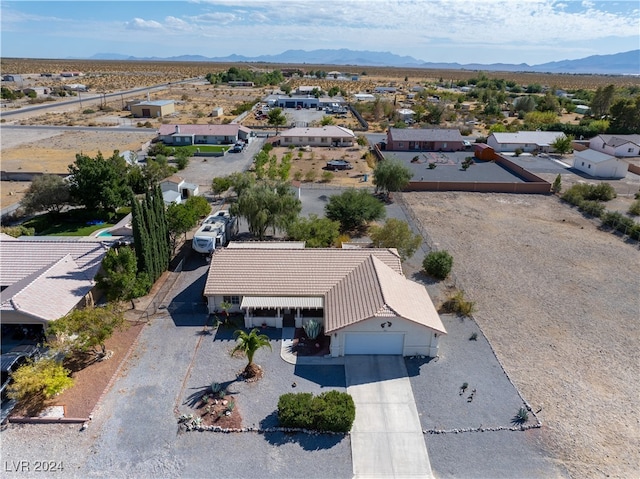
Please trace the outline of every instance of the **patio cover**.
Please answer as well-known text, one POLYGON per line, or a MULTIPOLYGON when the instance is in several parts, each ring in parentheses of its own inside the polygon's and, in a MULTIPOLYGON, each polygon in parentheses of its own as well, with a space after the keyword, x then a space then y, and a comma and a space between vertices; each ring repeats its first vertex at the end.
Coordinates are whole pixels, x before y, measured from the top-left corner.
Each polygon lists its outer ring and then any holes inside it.
POLYGON ((241 303, 241 308, 298 308, 324 308, 324 301, 323 297, 316 296, 312 297, 304 296, 279 296, 275 297, 269 296, 244 296, 241 303))

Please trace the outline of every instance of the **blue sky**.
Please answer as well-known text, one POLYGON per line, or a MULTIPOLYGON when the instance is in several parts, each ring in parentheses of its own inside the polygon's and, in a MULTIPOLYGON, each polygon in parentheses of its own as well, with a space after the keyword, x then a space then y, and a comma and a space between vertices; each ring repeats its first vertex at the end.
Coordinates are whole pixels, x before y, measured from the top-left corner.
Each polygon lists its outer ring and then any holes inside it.
POLYGON ((1 56, 36 58, 86 58, 98 53, 115 53, 140 57, 154 56, 165 57, 187 54, 217 57, 235 54, 250 56, 277 54, 289 49, 307 50, 348 48, 354 50, 386 51, 430 62, 528 63, 532 64, 640 49, 640 1, 471 0, 267 0, 131 1, 0 1, 1 56))

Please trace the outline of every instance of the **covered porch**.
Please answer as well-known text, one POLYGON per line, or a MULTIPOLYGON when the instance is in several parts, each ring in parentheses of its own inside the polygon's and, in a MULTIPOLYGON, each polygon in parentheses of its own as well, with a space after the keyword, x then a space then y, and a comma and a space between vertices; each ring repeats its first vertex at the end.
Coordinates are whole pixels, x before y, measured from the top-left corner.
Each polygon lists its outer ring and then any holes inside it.
POLYGON ((245 328, 260 327, 264 325, 277 328, 289 327, 302 328, 307 321, 314 319, 324 325, 324 297, 281 297, 259 296, 244 296, 239 307, 244 313, 245 328))

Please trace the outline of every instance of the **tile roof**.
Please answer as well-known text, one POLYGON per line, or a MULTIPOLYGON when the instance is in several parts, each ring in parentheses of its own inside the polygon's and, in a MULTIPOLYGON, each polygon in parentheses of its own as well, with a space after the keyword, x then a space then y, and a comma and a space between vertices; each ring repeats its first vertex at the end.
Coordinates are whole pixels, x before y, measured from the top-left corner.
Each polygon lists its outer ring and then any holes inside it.
POLYGON ((237 295, 252 296, 313 297, 324 297, 325 331, 330 332, 375 316, 400 316, 440 332, 446 332, 425 288, 404 277, 396 249, 359 248, 355 249, 304 249, 225 248, 216 251, 212 258, 204 292, 205 296, 237 295))
POLYGON ((40 240, 33 238, 26 240, 6 240, 0 237, 0 286, 9 286, 44 268, 49 267, 64 257, 69 254, 81 269, 86 270, 89 275, 95 276, 101 266, 101 262, 108 249, 103 243, 92 241, 88 242, 74 240, 70 241, 58 240, 40 240))
POLYGON ((390 137, 392 141, 456 141, 463 142, 463 137, 458 129, 434 129, 412 128, 390 128, 389 131, 390 137))
POLYGON ((178 125, 174 124, 165 124, 161 125, 157 133, 162 136, 168 136, 176 134, 176 126, 179 126, 179 135, 227 136, 235 136, 240 131, 250 132, 251 130, 239 124, 231 123, 230 124, 210 125, 200 125, 182 124, 178 125))
POLYGON ((26 277, 10 286, 0 293, 1 302, 0 310, 20 312, 44 321, 55 320, 65 315, 75 307, 94 286, 94 277, 89 270, 83 268, 73 259, 71 254, 67 254, 50 265, 26 277))
POLYGON ((94 280, 107 249, 102 243, 58 240, 39 241, 35 238, 12 240, 0 238, 0 284, 5 288, 0 294, 0 310, 18 312, 43 322, 56 319, 66 314, 78 304, 91 290, 95 284, 94 280))

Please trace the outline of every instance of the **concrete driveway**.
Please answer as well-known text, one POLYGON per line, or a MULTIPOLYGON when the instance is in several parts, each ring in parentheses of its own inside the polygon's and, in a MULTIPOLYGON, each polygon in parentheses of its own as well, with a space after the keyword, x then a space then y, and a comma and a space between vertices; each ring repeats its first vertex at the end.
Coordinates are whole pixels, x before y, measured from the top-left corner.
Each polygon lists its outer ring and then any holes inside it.
POLYGON ((351 434, 352 457, 354 477, 358 479, 379 477, 392 478, 433 477, 429 459, 412 390, 404 360, 401 356, 366 356, 345 356, 345 368, 347 391, 353 397, 356 407, 356 417, 351 434))

